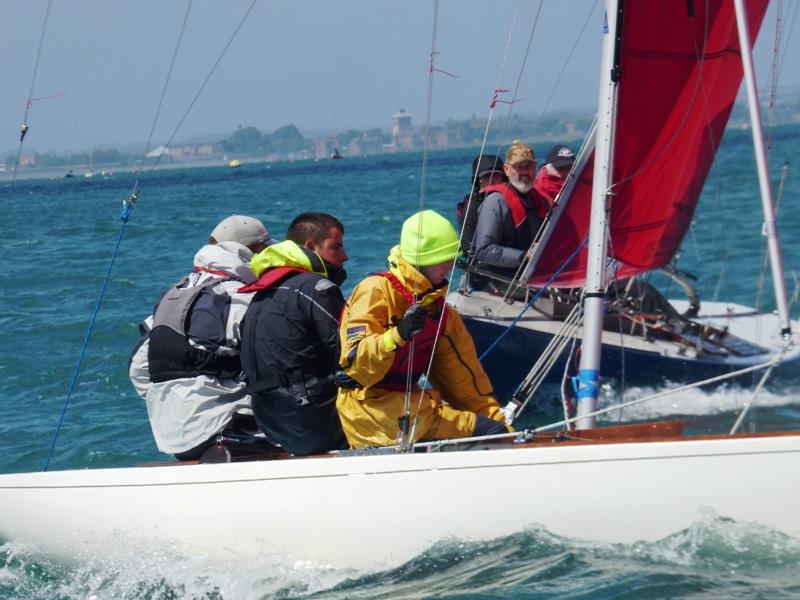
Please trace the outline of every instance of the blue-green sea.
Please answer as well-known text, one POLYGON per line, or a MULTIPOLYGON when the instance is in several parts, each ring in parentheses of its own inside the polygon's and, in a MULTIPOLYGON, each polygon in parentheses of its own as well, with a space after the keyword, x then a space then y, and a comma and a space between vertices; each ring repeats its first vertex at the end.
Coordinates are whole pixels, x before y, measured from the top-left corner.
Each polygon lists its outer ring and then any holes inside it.
MULTIPOLYGON (((559 537, 536 527, 485 544, 451 540, 432 547, 405 565, 382 572, 358 572, 309 566, 274 557, 251 563, 211 563, 201 558, 131 549, 129 561, 104 551, 106 540, 76 565, 37 555, 23 543, 0 540, 0 598, 82 599, 275 598, 656 598, 671 597, 800 598, 800 540, 748 523, 737 523, 706 513, 691 527, 655 542, 613 545, 559 537)), ((233 213, 257 215, 279 239, 293 216, 308 209, 333 213, 344 222, 349 274, 345 294, 364 275, 382 268, 388 249, 398 241, 401 222, 420 207, 422 153, 410 153, 330 161, 244 164, 240 169, 208 168, 162 170, 141 175, 141 193, 123 234, 95 326, 52 455, 50 470, 129 466, 167 458, 155 450, 144 405, 127 381, 127 357, 137 338, 137 328, 161 290, 191 270, 193 256, 218 221, 233 213)), ((55 434, 78 357, 122 227, 121 209, 135 182, 134 174, 118 173, 109 178, 33 179, 0 183, 0 231, 2 294, 0 298, 1 473, 42 470, 55 434)), ((677 264, 698 276, 700 297, 755 305, 762 260, 761 210, 749 131, 729 130, 726 135, 677 264)), ((800 266, 800 125, 777 127, 770 155, 775 196, 779 194, 780 166, 790 163, 778 217, 789 295, 795 294, 800 266)), ((696 391, 626 413, 628 420, 664 415, 684 415, 694 430, 727 431, 748 394, 743 388, 729 387, 696 391)), ((454 218, 454 204, 470 189, 469 167, 475 148, 432 153, 427 164, 424 204, 454 218)), ((746 427, 753 429, 800 428, 800 367, 787 367, 769 383, 746 427)), ((498 511, 506 501, 526 502, 511 489, 498 491, 498 511)), ((545 399, 529 419, 558 417, 545 399)), ((774 308, 768 276, 761 306, 774 308)), ((585 489, 542 489, 541 494, 578 494, 585 489)), ((619 385, 612 381, 604 391, 607 402, 618 393, 619 385)), ((492 519, 492 509, 482 506, 475 518, 492 519)), ((679 290, 656 278, 669 295, 680 296, 679 290)), ((658 388, 626 388, 626 397, 658 388)), ((535 144, 537 155, 544 155, 550 144, 535 144)))

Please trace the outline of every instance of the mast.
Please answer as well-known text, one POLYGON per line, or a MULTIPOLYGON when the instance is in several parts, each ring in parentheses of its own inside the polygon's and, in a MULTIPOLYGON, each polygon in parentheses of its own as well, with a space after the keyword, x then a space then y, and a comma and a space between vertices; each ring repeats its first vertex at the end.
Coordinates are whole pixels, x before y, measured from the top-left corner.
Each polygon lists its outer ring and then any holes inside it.
POLYGON ((761 117, 753 67, 752 50, 747 14, 743 0, 734 0, 735 9, 744 75, 755 155, 770 262, 776 302, 781 328, 781 334, 786 338, 790 337, 791 329, 780 247, 775 219, 775 214, 772 196, 771 183, 768 170, 761 117))
POLYGON ((584 318, 581 353, 577 391, 577 429, 593 428, 596 418, 583 416, 595 411, 598 399, 602 331, 605 308, 608 203, 610 198, 609 189, 612 183, 614 132, 616 113, 617 84, 620 76, 619 65, 623 0, 606 0, 604 34, 598 102, 598 111, 589 234, 587 271, 584 300, 584 318))

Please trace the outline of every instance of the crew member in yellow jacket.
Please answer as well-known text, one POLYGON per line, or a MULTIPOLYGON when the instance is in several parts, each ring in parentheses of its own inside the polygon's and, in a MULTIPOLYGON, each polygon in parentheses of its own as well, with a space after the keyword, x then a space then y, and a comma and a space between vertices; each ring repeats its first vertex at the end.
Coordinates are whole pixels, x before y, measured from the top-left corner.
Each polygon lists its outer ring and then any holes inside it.
POLYGON ((460 255, 458 234, 448 220, 432 210, 425 210, 412 216, 403 223, 400 244, 390 250, 387 272, 370 275, 356 286, 343 313, 340 328, 341 351, 340 365, 354 383, 338 390, 337 407, 345 434, 351 447, 388 446, 399 442, 485 435, 507 432, 502 413, 487 376, 478 359, 473 341, 459 314, 444 302, 453 261, 460 255), (421 376, 428 373, 427 382, 421 376))

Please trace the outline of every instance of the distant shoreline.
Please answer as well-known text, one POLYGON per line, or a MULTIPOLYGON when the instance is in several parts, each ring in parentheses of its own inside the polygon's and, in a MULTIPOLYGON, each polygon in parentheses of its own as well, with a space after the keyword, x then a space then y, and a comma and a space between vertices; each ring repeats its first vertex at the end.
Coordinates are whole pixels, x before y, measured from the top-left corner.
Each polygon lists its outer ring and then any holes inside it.
MULTIPOLYGON (((150 165, 145 165, 143 172, 201 168, 227 167, 230 158, 215 157, 204 160, 185 160, 160 164, 154 168, 150 165)), ((68 170, 63 167, 41 168, 19 167, 16 180, 30 180, 41 179, 48 180, 71 179, 64 177, 68 170)), ((321 162, 329 159, 295 158, 267 159, 263 157, 237 157, 242 166, 256 164, 270 164, 284 162, 321 162)), ((139 166, 131 165, 116 166, 112 165, 105 165, 94 170, 93 178, 102 179, 121 173, 132 174, 137 172, 139 166)), ((549 142, 560 143, 574 143, 577 150, 584 137, 569 139, 541 136, 530 136, 525 141, 536 145, 549 142)), ((361 159, 380 156, 390 156, 417 152, 422 153, 422 149, 406 151, 374 153, 351 157, 345 156, 345 159, 361 159)), ((741 134, 749 131, 750 127, 741 122, 730 122, 726 128, 726 133, 741 134)), ((77 165, 72 168, 75 180, 84 180, 89 165, 77 165)), ((432 154, 454 150, 476 148, 473 144, 463 146, 455 146, 445 149, 438 148, 431 150, 432 154)), ((0 183, 7 183, 12 180, 13 172, 10 168, 0 173, 0 183)), ((800 122, 789 122, 776 125, 775 130, 800 126, 800 122)))

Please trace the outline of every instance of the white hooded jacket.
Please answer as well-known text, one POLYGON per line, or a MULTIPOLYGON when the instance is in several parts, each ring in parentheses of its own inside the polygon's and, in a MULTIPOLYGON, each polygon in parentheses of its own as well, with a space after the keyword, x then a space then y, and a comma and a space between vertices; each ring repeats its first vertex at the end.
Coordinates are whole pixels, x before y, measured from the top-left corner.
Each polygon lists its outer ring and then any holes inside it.
MULTIPOLYGON (((221 379, 205 375, 174 379, 155 383, 151 382, 148 355, 150 341, 149 332, 153 322, 153 314, 142 323, 147 334, 132 355, 129 373, 133 385, 139 395, 146 401, 149 419, 157 447, 161 452, 173 454, 189 451, 217 435, 230 421, 234 413, 252 414, 250 396, 245 393, 246 384, 242 374, 232 379, 221 379)), ((222 242, 215 245, 205 245, 195 254, 194 265, 199 271, 189 274, 187 287, 202 285, 212 279, 220 282, 208 288, 212 293, 228 295, 230 299, 228 318, 225 327, 224 341, 214 352, 221 355, 235 355, 239 353, 241 337, 240 330, 243 318, 253 294, 237 294, 237 289, 256 280, 248 265, 253 253, 246 247, 236 242, 222 242)), ((189 343, 198 347, 196 340, 189 338, 189 343)))

